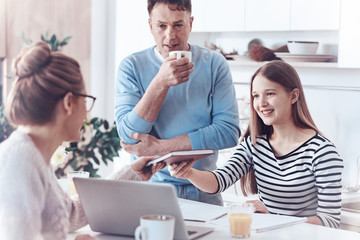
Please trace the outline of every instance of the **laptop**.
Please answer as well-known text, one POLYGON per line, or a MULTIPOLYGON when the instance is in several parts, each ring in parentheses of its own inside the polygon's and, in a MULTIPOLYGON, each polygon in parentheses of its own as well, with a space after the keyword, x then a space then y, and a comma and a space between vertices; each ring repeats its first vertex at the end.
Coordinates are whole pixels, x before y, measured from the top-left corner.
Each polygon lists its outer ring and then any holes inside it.
POLYGON ((129 181, 120 181, 90 178, 73 178, 74 182, 90 226, 91 230, 97 232, 127 236, 134 236, 135 229, 140 224, 139 220, 140 216, 150 214, 165 214, 175 216, 175 226, 174 239, 179 240, 184 240, 193 239, 213 231, 213 228, 187 225, 186 226, 179 205, 174 186, 170 184, 129 181))

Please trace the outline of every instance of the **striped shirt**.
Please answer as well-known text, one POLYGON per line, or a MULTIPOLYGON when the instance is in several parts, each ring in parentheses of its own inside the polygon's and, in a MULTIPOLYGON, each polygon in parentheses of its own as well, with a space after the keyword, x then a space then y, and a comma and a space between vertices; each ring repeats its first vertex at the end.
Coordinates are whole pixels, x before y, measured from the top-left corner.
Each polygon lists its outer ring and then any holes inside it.
POLYGON ((251 138, 248 137, 239 144, 234 154, 224 165, 213 172, 217 179, 219 187, 218 192, 222 192, 238 180, 253 168, 257 182, 259 199, 264 203, 270 213, 276 214, 306 217, 311 216, 318 216, 326 227, 338 228, 340 224, 341 202, 341 180, 343 165, 343 161, 338 154, 334 145, 328 139, 317 133, 315 136, 305 142, 299 147, 293 151, 283 156, 279 157, 275 156, 267 136, 258 137, 255 146, 251 143, 251 138))

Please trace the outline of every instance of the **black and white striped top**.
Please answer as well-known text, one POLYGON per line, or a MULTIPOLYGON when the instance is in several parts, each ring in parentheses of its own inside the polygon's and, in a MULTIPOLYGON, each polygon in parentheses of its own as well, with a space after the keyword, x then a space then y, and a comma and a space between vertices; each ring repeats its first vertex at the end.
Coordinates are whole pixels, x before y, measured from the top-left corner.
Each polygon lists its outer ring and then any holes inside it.
POLYGON ((304 143, 295 150, 281 157, 276 157, 266 136, 257 138, 255 147, 251 142, 250 136, 248 137, 239 144, 234 154, 224 165, 213 172, 215 175, 219 184, 218 192, 222 192, 227 188, 233 184, 253 168, 256 176, 259 198, 265 205, 270 213, 277 214, 306 217, 307 216, 317 216, 321 219, 325 226, 338 228, 340 223, 341 203, 341 182, 343 162, 332 143, 320 134, 316 135, 304 143))

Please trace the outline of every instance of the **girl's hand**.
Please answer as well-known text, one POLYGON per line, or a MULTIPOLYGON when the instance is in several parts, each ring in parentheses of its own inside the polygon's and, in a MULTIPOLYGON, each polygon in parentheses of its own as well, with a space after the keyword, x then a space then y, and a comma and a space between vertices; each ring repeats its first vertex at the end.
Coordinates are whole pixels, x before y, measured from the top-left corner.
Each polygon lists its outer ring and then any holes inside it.
POLYGON ((170 171, 171 176, 178 178, 182 178, 187 179, 191 176, 192 172, 192 167, 195 161, 196 160, 193 160, 189 161, 183 161, 179 163, 172 164, 168 167, 169 173, 170 171))
POLYGON ((259 200, 249 200, 245 202, 252 203, 254 206, 254 212, 261 213, 269 214, 270 213, 267 209, 265 205, 259 200))

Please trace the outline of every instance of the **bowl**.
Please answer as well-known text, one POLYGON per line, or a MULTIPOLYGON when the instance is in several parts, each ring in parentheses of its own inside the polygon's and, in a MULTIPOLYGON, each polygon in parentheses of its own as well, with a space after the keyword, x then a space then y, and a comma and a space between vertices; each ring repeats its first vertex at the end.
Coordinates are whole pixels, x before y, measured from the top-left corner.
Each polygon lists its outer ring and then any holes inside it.
POLYGON ((288 41, 287 45, 288 49, 291 54, 316 54, 318 48, 319 42, 301 41, 288 41))

